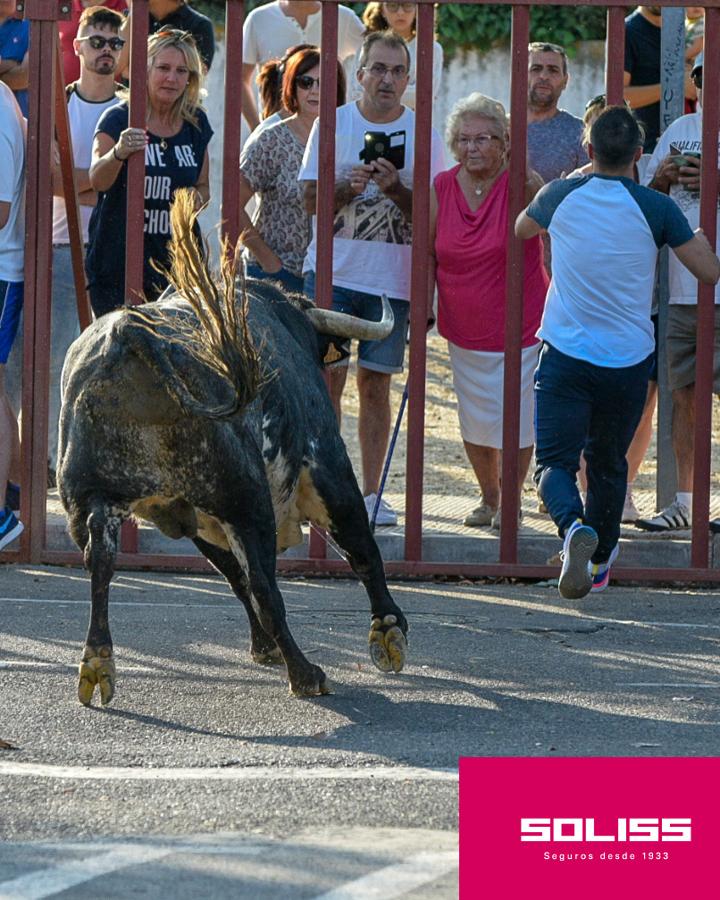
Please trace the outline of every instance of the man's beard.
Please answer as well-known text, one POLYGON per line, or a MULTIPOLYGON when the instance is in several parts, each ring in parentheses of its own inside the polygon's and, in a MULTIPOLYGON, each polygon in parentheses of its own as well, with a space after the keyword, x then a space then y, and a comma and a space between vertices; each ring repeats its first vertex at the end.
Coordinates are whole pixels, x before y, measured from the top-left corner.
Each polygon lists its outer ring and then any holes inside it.
POLYGON ((94 68, 95 74, 104 75, 112 74, 116 68, 116 61, 112 58, 107 60, 102 60, 97 62, 94 68))
POLYGON ((529 96, 530 105, 534 107, 547 108, 553 107, 557 103, 558 97, 551 91, 546 94, 538 95, 534 89, 530 89, 529 96))

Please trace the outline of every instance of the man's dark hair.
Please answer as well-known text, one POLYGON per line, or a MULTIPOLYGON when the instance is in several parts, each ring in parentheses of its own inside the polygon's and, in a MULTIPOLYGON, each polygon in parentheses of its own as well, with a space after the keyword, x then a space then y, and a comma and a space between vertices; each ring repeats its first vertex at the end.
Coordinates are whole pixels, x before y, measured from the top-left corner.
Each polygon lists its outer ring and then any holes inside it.
POLYGON ((634 115, 626 106, 609 106, 600 114, 591 127, 590 138, 594 158, 604 167, 611 169, 619 169, 628 165, 633 159, 638 147, 643 145, 644 135, 641 127, 634 115))
POLYGON ((371 49, 377 42, 387 47, 395 49, 403 49, 407 57, 408 71, 410 66, 410 54, 406 42, 401 37, 391 30, 371 32, 364 37, 360 54, 359 65, 361 68, 366 65, 371 49))
POLYGON ((528 46, 528 53, 539 52, 551 52, 560 55, 562 58, 563 75, 566 75, 568 70, 567 61, 567 53, 564 47, 557 44, 546 42, 531 42, 528 46))
POLYGON ((89 27, 102 28, 108 28, 117 32, 122 26, 125 20, 123 16, 117 11, 99 5, 85 8, 80 16, 78 28, 78 33, 82 33, 84 29, 89 27))

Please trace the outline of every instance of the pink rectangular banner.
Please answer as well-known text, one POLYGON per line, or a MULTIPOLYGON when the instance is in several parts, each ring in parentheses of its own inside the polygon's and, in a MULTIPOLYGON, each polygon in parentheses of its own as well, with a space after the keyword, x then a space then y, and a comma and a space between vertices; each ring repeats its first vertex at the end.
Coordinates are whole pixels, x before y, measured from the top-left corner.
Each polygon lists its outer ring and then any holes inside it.
POLYGON ((700 900, 720 897, 718 874, 720 854, 720 758, 462 758, 460 762, 460 900, 544 900, 625 900, 629 898, 700 900))

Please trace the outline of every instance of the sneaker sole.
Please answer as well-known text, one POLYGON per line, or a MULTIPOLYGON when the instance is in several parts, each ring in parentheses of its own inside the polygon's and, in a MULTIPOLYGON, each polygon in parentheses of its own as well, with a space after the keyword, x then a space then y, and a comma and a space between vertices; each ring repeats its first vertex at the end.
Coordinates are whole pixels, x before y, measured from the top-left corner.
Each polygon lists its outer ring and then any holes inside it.
POLYGON ((18 521, 14 528, 0 538, 0 551, 17 538, 24 530, 24 526, 22 522, 18 521))
POLYGON ((633 523, 635 527, 641 530, 658 533, 659 532, 669 532, 690 530, 691 526, 690 524, 677 526, 665 524, 655 524, 647 520, 642 520, 638 519, 633 523))
POLYGON ((589 571, 588 564, 598 544, 598 535, 588 527, 580 527, 571 536, 567 552, 567 566, 561 574, 558 584, 558 591, 563 599, 578 599, 587 595, 592 587, 592 577, 589 571))

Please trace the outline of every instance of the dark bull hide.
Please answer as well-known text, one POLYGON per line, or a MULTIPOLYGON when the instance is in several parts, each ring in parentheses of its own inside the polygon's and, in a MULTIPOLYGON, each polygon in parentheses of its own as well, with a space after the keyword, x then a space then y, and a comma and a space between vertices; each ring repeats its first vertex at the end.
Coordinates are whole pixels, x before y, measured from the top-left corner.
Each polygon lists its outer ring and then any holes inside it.
POLYGON ((399 671, 405 663, 407 620, 388 592, 380 555, 371 533, 365 507, 333 413, 320 368, 329 341, 313 325, 340 337, 378 337, 389 333, 393 319, 388 304, 381 323, 368 323, 314 309, 265 282, 247 281, 245 294, 227 271, 223 287, 213 284, 189 237, 192 220, 188 199, 182 196, 173 209, 174 253, 173 281, 181 296, 108 314, 88 328, 69 350, 63 374, 63 404, 60 423, 58 487, 73 536, 91 573, 91 617, 80 669, 79 700, 89 705, 97 685, 103 705, 111 701, 115 686, 115 670, 108 618, 108 597, 121 522, 131 516, 150 521, 172 538, 188 537, 226 578, 245 607, 250 621, 252 658, 259 662, 285 661, 291 692, 308 696, 327 692, 325 674, 302 655, 287 626, 283 600, 275 579, 275 554, 302 540, 300 524, 305 518, 330 532, 369 593, 372 616, 368 647, 374 664, 383 671, 399 671))

